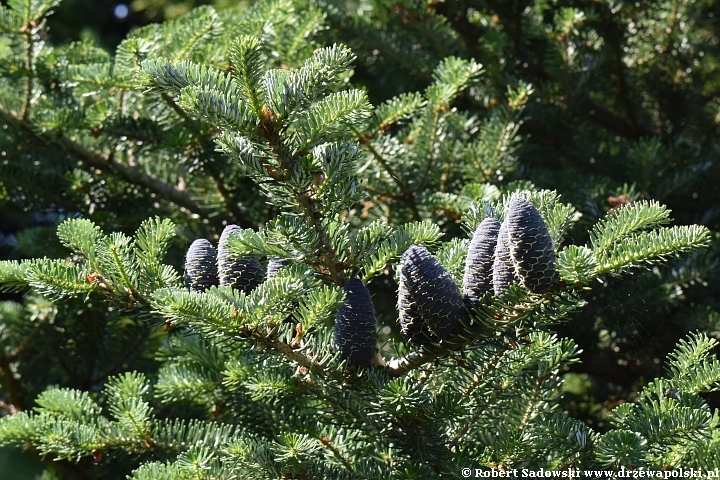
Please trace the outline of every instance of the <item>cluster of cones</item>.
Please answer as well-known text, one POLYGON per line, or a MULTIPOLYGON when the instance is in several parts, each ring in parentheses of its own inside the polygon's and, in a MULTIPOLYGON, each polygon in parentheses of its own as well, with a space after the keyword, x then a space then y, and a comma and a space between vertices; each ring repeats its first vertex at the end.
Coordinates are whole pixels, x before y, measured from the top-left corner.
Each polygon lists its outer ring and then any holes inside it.
POLYGON ((188 249, 185 260, 185 286, 193 290, 202 292, 213 286, 228 286, 248 294, 267 278, 272 278, 285 263, 285 260, 271 259, 268 263, 266 272, 262 267, 259 261, 254 256, 240 256, 231 254, 228 250, 228 241, 230 234, 242 231, 238 225, 228 225, 224 229, 220 237, 217 249, 206 239, 195 240, 188 249))
POLYGON ((462 291, 441 264, 423 245, 413 245, 404 253, 401 263, 398 303, 400 327, 410 344, 429 345, 449 338, 462 332, 469 317, 467 307, 478 307, 490 293, 502 297, 511 284, 516 282, 534 293, 542 293, 550 289, 556 281, 555 258, 553 243, 545 223, 536 207, 524 197, 516 196, 510 200, 505 220, 502 224, 491 216, 483 220, 476 230, 470 243, 465 265, 462 291))
MULTIPOLYGON (((557 280, 553 243, 546 224, 536 207, 524 197, 516 196, 510 200, 505 219, 502 225, 496 218, 488 217, 477 228, 470 243, 465 265, 462 290, 438 260, 423 245, 413 245, 404 252, 400 265, 398 296, 399 320, 402 332, 411 345, 432 345, 462 333, 469 317, 467 308, 477 307, 492 294, 502 297, 512 283, 517 283, 534 293, 547 292, 557 280)), ((376 346, 375 316, 370 294, 360 279, 353 279, 346 284, 346 303, 336 312, 335 341, 342 354, 351 364, 369 365, 374 355, 376 346)))
MULTIPOLYGON (((469 246, 465 267, 462 290, 438 260, 423 245, 413 245, 405 251, 401 259, 398 298, 399 320, 402 332, 411 345, 432 345, 462 333, 469 318, 467 308, 477 307, 492 294, 502 297, 512 283, 517 283, 534 293, 542 293, 550 289, 557 279, 553 243, 544 220, 535 206, 525 198, 517 195, 510 200, 503 224, 493 217, 485 218, 475 232, 469 246)), ((229 234, 241 230, 237 225, 228 225, 221 234, 217 250, 208 240, 200 239, 193 242, 186 255, 185 286, 201 292, 214 285, 228 286, 249 293, 267 278, 271 278, 283 264, 283 260, 270 260, 266 274, 255 257, 231 255, 226 248, 229 234)), ((343 358, 353 365, 369 366, 376 352, 377 335, 374 309, 369 291, 360 278, 352 278, 345 286, 346 299, 336 313, 334 336, 335 345, 343 358)))

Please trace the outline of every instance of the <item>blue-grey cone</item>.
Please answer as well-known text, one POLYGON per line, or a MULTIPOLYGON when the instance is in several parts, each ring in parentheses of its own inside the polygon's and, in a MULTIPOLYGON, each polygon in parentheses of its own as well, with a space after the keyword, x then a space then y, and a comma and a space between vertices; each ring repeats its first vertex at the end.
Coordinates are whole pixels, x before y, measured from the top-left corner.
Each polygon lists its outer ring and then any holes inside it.
POLYGON ((536 207, 528 200, 520 196, 512 198, 510 202, 507 215, 507 226, 510 255, 513 261, 516 273, 525 287, 532 292, 541 293, 549 290, 556 281, 555 255, 552 242, 547 226, 536 207))
POLYGON ((407 280, 405 270, 402 266, 406 260, 404 255, 400 270, 400 276, 398 288, 398 304, 399 322, 402 334, 407 338, 409 344, 414 345, 423 345, 437 342, 437 339, 429 331, 427 326, 416 310, 414 301, 411 297, 407 287, 407 280))
POLYGON ((493 265, 493 289, 496 296, 503 297, 504 293, 514 281, 514 267, 510 256, 508 235, 507 230, 507 220, 501 224, 498 234, 494 260, 493 265))
POLYGON ((214 285, 218 285, 219 283, 216 261, 217 251, 207 239, 197 239, 191 244, 186 253, 184 273, 185 277, 184 282, 186 287, 196 291, 202 292, 214 285))
POLYGON ((273 258, 268 261, 267 268, 266 277, 268 280, 276 276, 279 270, 286 266, 290 265, 291 261, 287 259, 273 258))
POLYGON ((334 340, 336 348, 341 352, 341 357, 348 360, 349 364, 360 366, 369 366, 375 354, 377 341, 375 314, 370 292, 359 278, 353 278, 347 282, 344 288, 346 295, 345 301, 336 314, 334 332, 334 340))
POLYGON ((475 306, 486 293, 493 290, 493 266, 498 235, 500 228, 500 222, 491 216, 483 220, 476 230, 470 243, 466 260, 463 281, 463 291, 467 303, 475 306))
POLYGON ((238 225, 229 225, 224 228, 218 244, 217 267, 219 277, 220 285, 225 286, 229 286, 248 294, 263 282, 264 278, 264 273, 259 263, 255 257, 231 254, 227 249, 228 241, 230 234, 243 230, 238 225))
POLYGON ((463 324, 468 318, 461 291, 451 276, 437 259, 423 245, 412 245, 404 254, 401 268, 405 278, 405 285, 416 310, 430 334, 441 340, 447 339, 465 330, 463 324))

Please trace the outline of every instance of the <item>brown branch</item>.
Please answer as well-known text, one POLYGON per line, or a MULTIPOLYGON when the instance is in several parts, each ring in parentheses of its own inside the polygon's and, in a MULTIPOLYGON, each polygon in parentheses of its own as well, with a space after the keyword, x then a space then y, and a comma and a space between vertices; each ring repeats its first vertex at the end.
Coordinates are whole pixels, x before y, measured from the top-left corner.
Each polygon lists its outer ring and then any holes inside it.
POLYGON ((421 221, 421 217, 415 199, 415 191, 408 188, 394 169, 387 161, 372 145, 369 140, 364 140, 359 131, 354 131, 356 137, 359 144, 367 149, 390 176, 403 194, 392 197, 394 198, 403 200, 411 210, 414 220, 421 221))
POLYGON ((16 411, 13 405, 0 400, 0 410, 2 410, 11 415, 16 413, 16 411))
POLYGON ((25 409, 24 406, 21 389, 16 380, 10 366, 11 362, 9 356, 4 353, 4 346, 0 344, 0 382, 7 393, 7 398, 8 402, 6 403, 8 410, 12 413, 16 413, 25 409))
POLYGON ((319 440, 320 444, 332 452, 332 453, 343 465, 347 470, 351 472, 355 472, 354 468, 350 461, 340 452, 338 448, 333 445, 331 441, 326 437, 324 437, 319 440))
POLYGON ((33 77, 32 79, 34 67, 33 63, 34 49, 34 43, 33 39, 34 31, 32 24, 27 24, 21 28, 25 41, 26 45, 25 67, 27 76, 22 109, 20 113, 21 120, 25 120, 29 113, 32 95, 33 77))
POLYGON ((329 378, 338 381, 343 381, 345 377, 334 371, 330 371, 326 369, 320 364, 300 351, 294 349, 288 344, 283 341, 273 339, 256 332, 252 332, 253 336, 258 342, 263 347, 275 350, 287 358, 293 361, 302 367, 306 368, 310 372, 312 372, 324 378, 329 378))
POLYGON ((27 348, 37 336, 40 332, 42 328, 47 322, 47 315, 39 320, 37 324, 22 344, 17 347, 7 355, 5 356, 9 362, 15 361, 27 348))
POLYGON ((82 145, 67 138, 62 133, 55 137, 54 143, 68 153, 80 159, 89 166, 101 169, 109 168, 126 180, 148 189, 160 195, 175 204, 209 219, 213 223, 222 224, 222 219, 210 217, 212 212, 200 206, 187 191, 182 190, 177 187, 143 171, 137 166, 125 164, 104 156, 87 148, 82 145))
POLYGON ((448 348, 420 347, 419 349, 397 359, 393 359, 386 363, 386 370, 391 377, 398 377, 408 372, 451 352, 453 350, 448 348))
POLYGON ((109 169, 113 171, 125 180, 150 190, 182 208, 206 218, 213 224, 220 227, 228 220, 222 216, 213 216, 214 212, 199 205, 188 192, 145 172, 137 166, 119 162, 77 142, 69 138, 61 132, 38 133, 30 121, 19 119, 5 109, 0 108, 0 117, 7 122, 28 134, 35 140, 60 149, 83 162, 85 166, 100 170, 109 169))
MULTIPOLYGON (((318 235, 321 243, 319 250, 320 263, 326 271, 321 273, 326 274, 334 283, 343 287, 347 281, 344 264, 339 258, 333 246, 328 233, 322 224, 322 214, 316 209, 314 196, 308 191, 298 191, 293 188, 292 193, 297 203, 300 207, 302 216, 318 235)), ((273 117, 271 113, 263 121, 258 131, 259 135, 265 138, 276 157, 279 165, 283 171, 281 175, 269 168, 268 172, 276 181, 281 182, 287 178, 294 170, 296 160, 281 140, 278 129, 273 117)))

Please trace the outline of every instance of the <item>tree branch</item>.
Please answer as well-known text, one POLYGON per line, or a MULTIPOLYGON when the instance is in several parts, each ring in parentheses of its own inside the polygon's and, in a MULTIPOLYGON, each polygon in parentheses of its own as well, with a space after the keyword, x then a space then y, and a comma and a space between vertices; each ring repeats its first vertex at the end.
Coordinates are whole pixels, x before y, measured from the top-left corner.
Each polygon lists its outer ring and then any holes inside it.
POLYGON ((220 228, 231 219, 223 216, 214 216, 213 211, 200 206, 191 196, 188 192, 145 172, 137 166, 125 164, 103 155, 69 138, 61 132, 38 133, 30 121, 19 119, 5 109, 0 108, 0 117, 7 122, 30 135, 36 140, 58 148, 83 162, 85 166, 100 170, 109 169, 113 171, 125 180, 154 192, 171 202, 191 212, 206 218, 214 225, 220 228))
POLYGON ((4 345, 0 344, 0 382, 3 388, 7 393, 7 403, 8 410, 12 413, 16 413, 25 409, 20 387, 14 377, 10 364, 11 362, 9 356, 4 353, 4 345))
POLYGON ((294 350, 291 346, 283 341, 270 338, 257 332, 253 332, 253 336, 261 346, 275 350, 287 358, 295 362, 302 367, 306 368, 310 372, 317 374, 324 378, 329 378, 338 381, 343 381, 344 377, 336 372, 327 370, 320 364, 298 350, 294 350))
MULTIPOLYGON (((208 163, 205 170, 210 176, 227 209, 234 218, 234 222, 243 228, 255 228, 254 223, 250 221, 238 206, 232 199, 232 197, 213 165, 208 163)), ((179 106, 171 96, 166 93, 162 93, 161 97, 166 104, 193 130, 198 130, 198 122, 179 106)), ((215 130, 214 127, 204 133, 211 133, 215 130)), ((205 150, 205 145, 199 145, 199 149, 205 150)))
POLYGON ((249 220, 239 206, 237 202, 233 201, 231 193, 229 191, 226 187, 221 177, 217 173, 212 165, 209 165, 206 170, 209 174, 219 193, 223 200, 224 204, 239 226, 245 229, 250 228, 255 228, 255 224, 249 220))
POLYGON ((28 117, 32 96, 33 77, 32 76, 34 68, 33 62, 34 50, 34 43, 33 39, 34 33, 34 27, 30 24, 22 26, 21 33, 22 33, 26 44, 25 67, 27 75, 22 109, 20 113, 21 120, 24 120, 28 117))
POLYGON ((493 315, 493 324, 480 321, 473 321, 471 325, 466 325, 463 333, 459 334, 448 340, 444 340, 436 344, 424 345, 402 357, 388 361, 385 366, 387 374, 392 377, 399 377, 423 365, 473 344, 480 340, 489 338, 495 332, 502 328, 506 328, 517 323, 547 305, 552 301, 552 297, 544 296, 529 301, 503 308, 501 314, 493 315))
POLYGON ((22 354, 37 336, 40 332, 42 328, 48 320, 47 316, 43 316, 37 323, 30 334, 27 337, 23 343, 8 354, 6 355, 7 361, 11 362, 16 360, 18 356, 22 354))
POLYGON ((609 131, 630 139, 638 139, 644 137, 659 136, 663 133, 658 128, 638 124, 636 125, 632 122, 624 117, 618 116, 605 107, 586 97, 579 98, 577 108, 582 111, 586 111, 590 120, 609 131))
MULTIPOLYGON (((308 191, 297 191, 294 187, 291 192, 301 210, 301 215, 317 234, 321 243, 319 250, 320 263, 328 272, 324 272, 336 285, 344 286, 347 281, 347 277, 343 264, 338 257, 328 234, 322 223, 322 214, 317 210, 313 196, 308 191)), ((269 172, 275 181, 281 182, 291 175, 295 167, 295 160, 280 138, 278 127, 274 122, 272 118, 268 118, 259 130, 259 134, 265 139, 276 156, 280 167, 284 171, 281 175, 269 172)))
POLYGON ((415 199, 415 191, 408 188, 394 169, 378 151, 372 145, 369 140, 364 140, 359 131, 354 131, 359 144, 367 149, 390 176, 403 194, 392 197, 394 198, 403 200, 411 210, 414 220, 421 221, 421 217, 415 199))

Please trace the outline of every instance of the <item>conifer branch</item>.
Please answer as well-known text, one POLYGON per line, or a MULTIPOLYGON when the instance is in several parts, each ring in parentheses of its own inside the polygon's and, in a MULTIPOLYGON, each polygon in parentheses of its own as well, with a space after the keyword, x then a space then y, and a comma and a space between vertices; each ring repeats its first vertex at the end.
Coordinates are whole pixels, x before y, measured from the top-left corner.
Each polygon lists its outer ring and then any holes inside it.
MULTIPOLYGON (((617 284, 611 281, 585 301, 581 296, 598 277, 658 264, 708 245, 712 233, 699 226, 662 228, 669 219, 663 207, 637 202, 637 193, 659 196, 672 190, 680 224, 715 216, 693 208, 703 203, 683 198, 691 168, 710 161, 720 103, 709 100, 716 47, 711 27, 694 28, 708 6, 672 0, 613 8, 579 0, 548 10, 540 0, 519 11, 496 1, 476 11, 466 2, 409 6, 370 1, 360 14, 338 1, 259 0, 247 14, 202 7, 181 19, 136 30, 110 55, 91 41, 43 50, 45 16, 60 0, 11 0, 0 6, 0 29, 10 35, 0 67, 8 107, 0 106, 0 124, 7 124, 2 172, 20 232, 34 221, 16 214, 24 207, 30 214, 54 200, 48 219, 81 211, 87 197, 101 208, 99 221, 131 229, 142 210, 179 206, 186 215, 179 227, 188 235, 209 237, 207 218, 219 231, 226 219, 246 228, 228 241, 228 252, 186 256, 186 289, 174 268, 163 262, 176 228, 169 219, 147 221, 133 237, 105 233, 89 220, 74 219, 58 227, 59 243, 72 252, 48 249, 49 259, 0 262, 1 291, 23 293, 29 288, 57 304, 50 321, 38 317, 39 295, 0 304, 6 351, 0 350, 0 411, 0 445, 24 446, 67 467, 58 476, 120 476, 145 480, 206 477, 428 478, 447 473, 466 458, 479 459, 478 467, 535 469, 716 466, 719 417, 698 393, 720 389, 715 340, 692 337, 667 358, 667 379, 656 380, 631 402, 613 409, 607 433, 597 433, 558 408, 563 368, 577 360, 577 345, 545 331, 584 305, 606 309, 617 284), (384 272, 412 245, 430 247, 448 234, 431 269, 452 280, 440 286, 439 275, 421 275, 422 288, 404 312, 423 320, 427 342, 408 335, 409 354, 385 362, 377 348, 375 307, 395 291, 393 281, 377 281, 378 298, 357 297, 355 287, 384 272), (489 216, 513 219, 518 235, 508 235, 509 275, 495 289, 495 264, 478 272, 491 288, 473 299, 467 294, 478 281, 461 275, 480 256, 457 226, 464 213, 468 231, 489 216), (246 272, 247 261, 224 262, 233 256, 257 255, 290 263, 251 290, 228 284, 229 273, 246 272), (371 111, 362 90, 351 90, 353 53, 343 45, 322 49, 318 39, 357 44, 361 81, 372 98, 425 88, 423 92, 398 95, 371 111), (268 216, 259 200, 244 204, 246 178, 253 179, 279 217, 260 227, 249 220, 268 216), (585 222, 571 206, 530 185, 552 181, 585 205, 585 222), (543 217, 510 214, 509 199, 521 189, 543 217), (175 159, 196 160, 189 186, 173 185, 175 159), (589 229, 610 193, 626 204, 589 229), (520 244, 539 240, 520 220, 535 228, 546 223, 537 255, 523 255, 520 244), (351 366, 357 346, 376 357, 366 368, 351 366), (479 83, 480 64, 459 58, 438 58, 450 53, 485 60, 489 74, 479 83), (436 223, 409 222, 441 207, 448 214, 436 223), (358 213, 362 174, 369 178, 367 208, 358 213), (150 316, 162 316, 173 330, 161 347, 164 325, 153 325, 150 316), (530 270, 552 283, 542 290, 527 281, 530 270), (553 14, 566 32, 556 36, 547 28, 553 14), (543 86, 527 104, 529 79, 543 86), (589 242, 563 246, 568 232, 589 242), (63 203, 55 183, 73 187, 63 203), (92 461, 125 467, 124 472, 91 465, 92 461), (37 369, 55 352, 56 368, 37 369), (238 166, 213 152, 213 140, 238 166), (106 379, 120 370, 149 372, 106 379), (562 156, 535 153, 546 144, 562 156), (78 315, 72 303, 95 303, 78 315), (638 170, 646 173, 642 187, 635 187, 638 170), (312 54, 300 69, 285 68, 312 54), (520 138, 528 139, 529 151, 519 151, 520 138), (179 341, 185 330, 199 341, 179 341), (199 187, 210 193, 208 200, 194 194, 199 187), (682 102, 691 113, 669 110, 682 102), (325 18, 341 28, 326 31, 325 18), (530 341, 522 349, 510 337, 530 341), (177 420, 188 412, 198 421, 177 420), (133 212, 121 211, 127 197, 133 212), (83 390, 48 386, 74 384, 83 390)), ((696 257, 655 278, 653 300, 671 300, 678 313, 686 290, 719 263, 710 255, 696 257)), ((17 234, 19 249, 42 255, 46 226, 17 234)), ((692 316, 711 329, 719 316, 708 303, 692 316)), ((489 235, 482 263, 499 244, 489 235)), ((648 292, 630 297, 654 309, 648 292)), ((607 378, 586 362, 581 372, 607 378)), ((618 318, 626 303, 610 303, 618 318)), ((612 341, 625 344, 626 327, 612 341)), ((661 334, 672 342, 673 328, 661 334)))
POLYGON ((424 82, 428 83, 432 81, 432 76, 428 73, 420 68, 415 64, 409 61, 407 57, 400 52, 393 50, 389 45, 382 41, 383 39, 378 40, 378 31, 373 28, 363 28, 363 26, 356 27, 352 22, 345 24, 337 22, 337 18, 330 17, 329 22, 333 29, 341 31, 351 30, 354 35, 366 45, 379 51, 381 55, 413 76, 424 82))
POLYGON ((340 381, 344 378, 337 373, 327 370, 320 364, 299 351, 294 349, 288 344, 281 340, 277 340, 259 333, 254 330, 252 334, 260 346, 275 350, 285 357, 312 372, 324 378, 328 378, 340 381))
MULTIPOLYGON (((334 283, 343 287, 347 281, 347 277, 344 271, 343 264, 338 257, 328 233, 322 224, 321 214, 316 209, 314 200, 309 192, 299 192, 293 188, 293 195, 302 212, 302 215, 317 234, 321 243, 320 264, 327 269, 327 274, 334 283)), ((259 130, 260 135, 267 140, 280 165, 284 172, 277 180, 283 179, 293 171, 295 161, 289 154, 280 137, 272 118, 268 118, 259 130)), ((268 172, 273 178, 277 177, 277 173, 268 172)))
MULTIPOLYGON (((230 193, 213 167, 210 164, 206 169, 212 180, 226 207, 233 218, 233 222, 244 228, 251 228, 255 227, 254 223, 250 221, 247 217, 233 200, 230 193)), ((187 124, 195 131, 198 127, 198 122, 183 109, 177 103, 166 91, 160 94, 165 103, 172 108, 175 113, 187 124)), ((211 133, 216 127, 212 127, 207 133, 211 133)))
POLYGON ((402 193, 392 197, 403 200, 407 204, 411 211, 415 221, 421 221, 421 218, 415 198, 415 190, 410 190, 394 169, 380 153, 374 148, 369 139, 364 139, 356 129, 354 132, 358 142, 368 150, 378 162, 383 167, 393 180, 402 193))
POLYGON ((520 429, 524 430, 527 426, 531 418, 532 414, 535 409, 535 403, 545 381, 549 377, 549 373, 542 374, 538 372, 534 388, 528 401, 528 405, 526 408, 525 413, 519 425, 520 429))
POLYGON ((38 133, 34 125, 29 121, 19 119, 5 109, 0 108, 0 118, 28 134, 35 140, 45 144, 57 147, 82 161, 86 166, 101 170, 109 168, 128 181, 153 191, 173 203, 207 219, 219 228, 223 226, 226 219, 199 205, 188 192, 181 189, 143 171, 137 166, 124 164, 107 157, 69 138, 63 132, 47 133, 38 133))
POLYGON ((34 38, 33 40, 34 30, 32 23, 24 25, 23 30, 23 35, 26 46, 25 55, 26 83, 22 109, 20 113, 20 118, 22 121, 26 120, 29 114, 32 96, 34 64, 33 65, 34 49, 34 38))
POLYGON ((413 370, 449 354, 460 350, 481 340, 500 329, 515 325, 537 312, 544 311, 552 317, 551 309, 557 308, 560 315, 565 315, 577 307, 572 292, 569 297, 564 297, 562 293, 557 291, 548 295, 529 298, 518 289, 512 295, 521 294, 513 299, 505 295, 509 304, 502 300, 494 304, 489 311, 483 312, 483 316, 489 315, 493 319, 473 320, 472 324, 465 327, 463 332, 446 341, 438 343, 424 345, 400 358, 393 359, 387 362, 385 368, 390 377, 400 377, 413 370))
POLYGON ((633 125, 629 120, 614 113, 606 107, 587 97, 582 97, 578 102, 580 108, 589 112, 589 118, 596 124, 611 132, 625 137, 629 139, 639 139, 643 137, 661 135, 661 130, 657 128, 644 125, 633 125))
POLYGON ((25 410, 22 397, 22 393, 19 385, 15 378, 10 365, 11 361, 10 357, 5 354, 4 345, 0 344, 0 382, 3 388, 7 393, 8 404, 9 410, 13 413, 25 410))
POLYGON ((213 167, 209 166, 207 170, 226 207, 232 216, 234 222, 243 228, 254 228, 255 224, 247 218, 245 214, 239 206, 237 202, 233 201, 231 192, 227 189, 223 180, 217 173, 213 167))
POLYGON ((488 374, 491 370, 495 369, 497 365, 500 360, 506 353, 504 349, 499 349, 486 365, 481 372, 474 373, 473 380, 463 391, 462 394, 463 397, 467 397, 473 393, 482 383, 486 378, 488 374))
POLYGON ((197 127, 197 123, 185 110, 181 108, 167 92, 162 92, 160 95, 163 100, 180 118, 191 126, 195 128, 197 127))
MULTIPOLYGON (((47 189, 47 186, 31 176, 14 176, 12 177, 3 177, 2 182, 5 186, 22 188, 25 192, 30 192, 53 203, 58 206, 70 211, 78 207, 59 191, 47 189)), ((12 156, 17 159, 20 156, 12 156)))
POLYGON ((437 106, 434 111, 434 115, 432 123, 432 129, 431 136, 428 142, 428 149, 424 172, 423 173, 419 182, 416 188, 416 191, 422 191, 422 190, 429 179, 430 174, 434 161, 434 150, 437 137, 438 126, 441 114, 443 110, 447 106, 437 106))
POLYGON ((459 431, 455 434, 450 442, 450 445, 455 447, 459 446, 467 434, 471 427, 477 425, 477 422, 481 415, 485 412, 487 408, 504 395, 509 388, 510 384, 509 384, 500 388, 495 389, 492 394, 479 405, 475 405, 475 410, 471 418, 463 422, 462 426, 459 431))
POLYGON ((32 343, 35 339, 40 333, 42 329, 47 322, 48 318, 47 316, 42 316, 31 332, 26 338, 23 343, 14 349, 8 354, 6 356, 8 361, 11 362, 15 361, 32 343))
POLYGON ((331 440, 326 437, 322 437, 319 441, 321 445, 331 451, 334 457, 338 459, 346 469, 350 472, 355 472, 355 469, 352 464, 332 442, 331 440))

